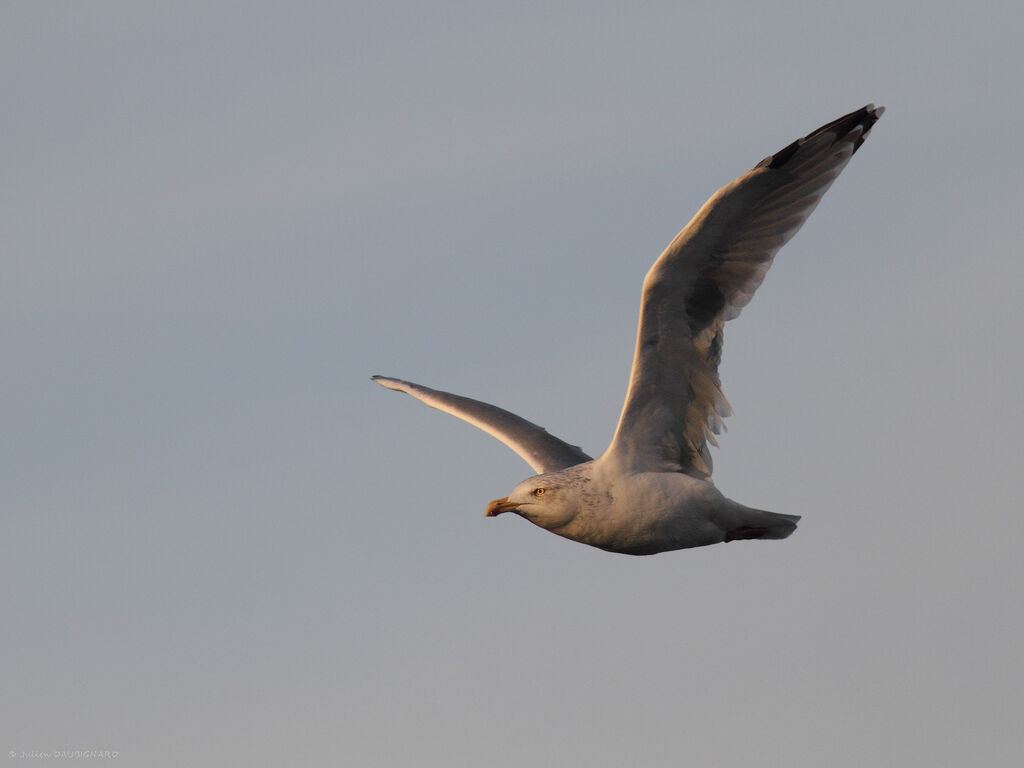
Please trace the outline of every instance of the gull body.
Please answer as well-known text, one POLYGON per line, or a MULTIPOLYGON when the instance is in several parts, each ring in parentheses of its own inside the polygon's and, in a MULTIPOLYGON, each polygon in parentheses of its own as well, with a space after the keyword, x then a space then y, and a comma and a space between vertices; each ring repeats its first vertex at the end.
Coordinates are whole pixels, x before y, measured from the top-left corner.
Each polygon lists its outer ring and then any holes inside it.
POLYGON ((720 389, 718 373, 724 322, 737 316, 762 281, 777 251, 795 234, 861 144, 884 109, 868 105, 822 127, 771 156, 714 194, 653 264, 644 281, 635 354, 626 399, 614 437, 606 450, 596 459, 519 416, 487 403, 388 377, 373 376, 380 385, 403 392, 483 429, 513 449, 538 473, 486 507, 488 517, 512 512, 555 534, 608 551, 642 555, 744 539, 782 539, 794 531, 799 517, 750 508, 725 497, 711 481, 712 462, 709 449, 731 409, 720 389))
POLYGON ((491 502, 486 513, 490 516, 512 511, 552 533, 611 552, 638 555, 702 546, 743 538, 783 538, 794 530, 798 517, 751 509, 726 498, 713 483, 678 472, 621 472, 602 457, 560 471, 531 477, 519 484, 508 497, 491 502))

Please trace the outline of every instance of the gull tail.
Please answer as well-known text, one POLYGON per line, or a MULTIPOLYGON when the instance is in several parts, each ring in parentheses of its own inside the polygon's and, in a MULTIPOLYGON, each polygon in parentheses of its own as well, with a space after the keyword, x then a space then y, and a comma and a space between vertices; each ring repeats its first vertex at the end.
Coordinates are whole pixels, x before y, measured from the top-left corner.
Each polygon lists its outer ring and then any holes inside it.
POLYGON ((786 539, 796 528, 801 516, 795 515, 789 515, 754 509, 746 508, 743 515, 742 524, 726 533, 725 541, 756 539, 786 539))

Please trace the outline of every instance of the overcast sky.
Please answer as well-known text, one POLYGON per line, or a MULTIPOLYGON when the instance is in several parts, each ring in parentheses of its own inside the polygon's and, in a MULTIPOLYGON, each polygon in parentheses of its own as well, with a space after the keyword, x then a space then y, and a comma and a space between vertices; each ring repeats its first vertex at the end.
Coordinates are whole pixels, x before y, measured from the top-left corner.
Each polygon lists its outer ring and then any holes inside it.
POLYGON ((1020 2, 782 2, 546 3, 5 3, 0 13, 0 520, 0 751, 14 764, 60 750, 111 750, 119 765, 574 766, 1012 766, 1024 750, 1022 353, 1024 59, 1020 2), (736 413, 714 454, 717 486, 740 503, 804 517, 788 541, 744 542, 638 558, 601 552, 548 534, 513 516, 485 520, 483 508, 532 472, 515 454, 482 432, 369 382, 379 372, 498 403, 597 455, 609 441, 625 394, 642 278, 655 257, 713 191, 787 143, 870 101, 888 112, 726 335, 722 382, 736 413))

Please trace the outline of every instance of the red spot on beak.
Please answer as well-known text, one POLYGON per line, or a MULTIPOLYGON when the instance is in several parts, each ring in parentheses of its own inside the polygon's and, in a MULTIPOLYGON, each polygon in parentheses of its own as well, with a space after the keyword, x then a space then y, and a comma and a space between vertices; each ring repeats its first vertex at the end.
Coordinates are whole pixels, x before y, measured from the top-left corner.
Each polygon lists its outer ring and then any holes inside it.
POLYGON ((485 515, 489 517, 496 516, 505 512, 513 511, 520 506, 518 503, 510 502, 506 496, 505 498, 497 499, 489 503, 486 509, 485 515))

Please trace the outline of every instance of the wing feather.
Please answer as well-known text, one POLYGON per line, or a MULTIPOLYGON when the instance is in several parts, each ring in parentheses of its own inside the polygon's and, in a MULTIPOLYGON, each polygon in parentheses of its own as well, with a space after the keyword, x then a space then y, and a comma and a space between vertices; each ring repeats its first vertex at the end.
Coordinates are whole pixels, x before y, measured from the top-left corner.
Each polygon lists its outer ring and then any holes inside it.
POLYGON ((380 376, 372 376, 373 380, 386 388, 407 393, 429 406, 455 416, 481 429, 504 443, 522 458, 538 473, 552 472, 591 460, 579 447, 571 445, 548 433, 545 429, 501 408, 473 399, 433 389, 407 381, 380 376))
POLYGON ((755 168, 716 192, 665 250, 645 277, 635 355, 628 392, 616 434, 604 455, 636 471, 681 471, 707 480, 713 467, 707 444, 713 444, 731 410, 723 394, 718 374, 724 322, 739 315, 763 280, 778 250, 796 233, 863 142, 884 109, 868 105, 822 127, 762 161, 755 168))

